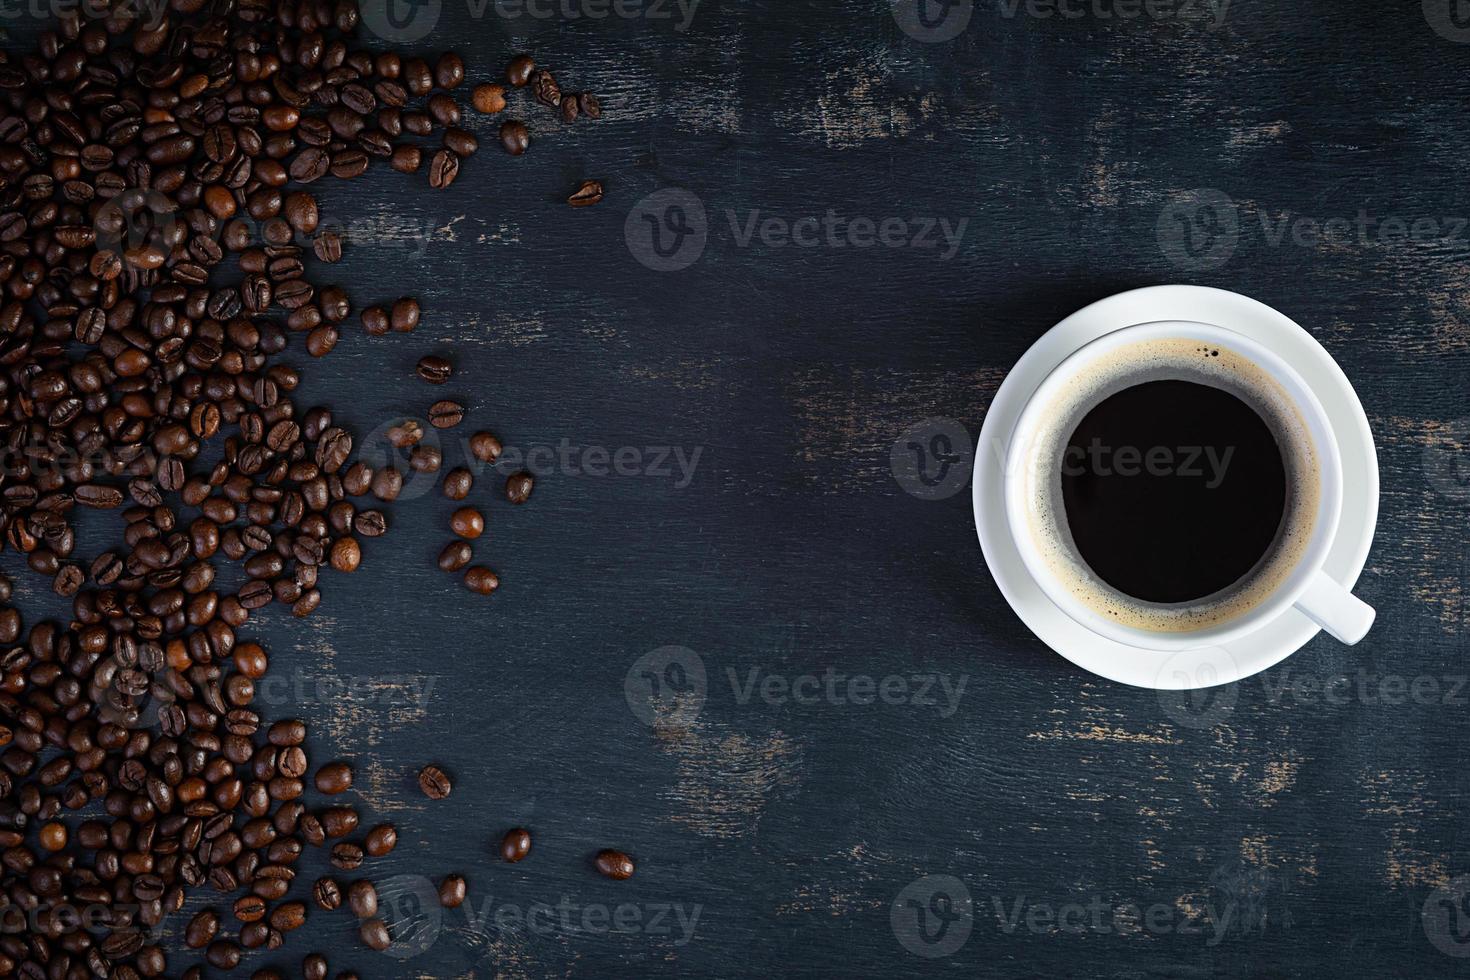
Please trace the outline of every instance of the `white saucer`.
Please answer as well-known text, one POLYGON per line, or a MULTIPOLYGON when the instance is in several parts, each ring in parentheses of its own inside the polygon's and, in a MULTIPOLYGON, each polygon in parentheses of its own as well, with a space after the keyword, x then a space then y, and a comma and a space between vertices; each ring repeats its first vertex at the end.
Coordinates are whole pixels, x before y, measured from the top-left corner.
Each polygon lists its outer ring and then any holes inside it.
POLYGON ((977 530, 986 561, 1003 595, 1026 625, 1048 646, 1081 668, 1118 682, 1148 688, 1189 689, 1233 682, 1274 666, 1308 642, 1321 628, 1294 608, 1240 640, 1218 647, 1181 654, 1161 654, 1127 646, 1094 634, 1063 613, 1031 578, 1017 551, 1006 522, 1002 472, 1007 446, 1022 408, 1047 374, 1080 347, 1110 332, 1133 324, 1164 320, 1200 321, 1235 330, 1267 345, 1296 370, 1317 395, 1332 421, 1343 464, 1345 493, 1341 526, 1324 566, 1327 573, 1351 589, 1365 565, 1376 526, 1379 492, 1378 466, 1373 439, 1363 407, 1344 373, 1324 348, 1300 326, 1281 313, 1245 296, 1218 289, 1181 284, 1136 289, 1101 300, 1069 316, 1035 343, 1009 373, 990 405, 977 445, 972 492, 977 530))

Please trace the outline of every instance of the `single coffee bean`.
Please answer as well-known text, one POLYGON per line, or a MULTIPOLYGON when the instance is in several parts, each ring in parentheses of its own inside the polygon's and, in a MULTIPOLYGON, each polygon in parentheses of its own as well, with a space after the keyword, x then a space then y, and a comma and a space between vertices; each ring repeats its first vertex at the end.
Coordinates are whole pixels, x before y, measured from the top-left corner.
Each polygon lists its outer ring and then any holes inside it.
POLYGON ((318 234, 313 243, 313 252, 319 260, 326 263, 335 263, 341 260, 342 254, 342 240, 339 234, 332 231, 325 231, 318 234))
POLYGON ((396 332, 411 332, 418 326, 420 318, 420 308, 418 302, 410 297, 397 300, 392 306, 390 317, 392 330, 396 332))
POLYGON ((421 792, 427 797, 434 800, 441 800, 447 798, 452 790, 452 783, 448 775, 440 767, 431 764, 424 767, 418 774, 418 781, 421 792))
POLYGON ((465 67, 462 58, 454 52, 445 52, 436 63, 434 72, 436 85, 443 89, 453 89, 463 82, 465 75, 465 67))
POLYGON ((389 853, 396 847, 397 839, 396 829, 390 824, 381 824, 371 829, 366 836, 364 846, 368 855, 374 857, 380 857, 389 853))
POLYGON ((568 199, 568 203, 574 207, 586 207, 594 205, 602 201, 604 194, 603 186, 599 181, 589 180, 583 182, 579 187, 568 199))
POLYGON ((522 54, 513 58, 507 67, 506 74, 507 79, 512 86, 520 88, 528 84, 536 67, 535 61, 528 55, 522 54))
POLYGON ((364 919, 370 918, 376 915, 379 905, 379 896, 373 883, 365 879, 359 879, 351 884, 348 889, 347 896, 349 906, 356 917, 364 919))
POLYGON ((537 69, 532 74, 529 83, 533 98, 541 105, 554 109, 559 109, 561 104, 561 92, 559 86, 551 72, 543 69, 537 69))
POLYGON ((446 497, 452 500, 459 501, 465 499, 471 491, 473 486, 473 476, 469 470, 463 467, 458 467, 446 473, 443 483, 443 492, 446 497))
POLYGON ((327 980, 329 973, 328 962, 324 956, 318 953, 311 953, 304 958, 302 964, 302 973, 304 980, 327 980))
POLYGON ((380 307, 374 306, 363 309, 361 319, 365 330, 369 335, 380 336, 389 332, 391 326, 388 313, 380 307))
POLYGON ((626 880, 634 875, 635 867, 633 859, 627 854, 617 850, 608 849, 600 851, 596 856, 594 863, 597 871, 604 876, 617 880, 626 880))
POLYGON ((503 149, 512 156, 519 156, 524 154, 530 146, 530 137, 526 126, 521 122, 512 120, 503 123, 499 130, 499 136, 503 149))
POLYGON ((469 443, 471 452, 477 460, 487 463, 496 463, 503 450, 502 444, 493 434, 481 431, 474 434, 471 438, 469 443))
POLYGON ((329 911, 335 910, 341 906, 343 899, 342 889, 335 879, 328 877, 322 877, 317 880, 313 887, 313 898, 317 905, 324 910, 329 911))
POLYGON ((443 136, 443 142, 446 149, 450 151, 461 160, 472 156, 478 151, 478 141, 476 137, 467 131, 456 126, 448 127, 443 136))
POLYGON ((531 846, 531 837, 528 831, 521 828, 516 828, 507 832, 500 845, 500 854, 503 860, 510 863, 516 863, 522 860, 529 854, 531 846))
POLYGON ((438 887, 439 902, 443 908, 457 908, 464 902, 467 892, 467 884, 465 878, 457 874, 451 874, 442 879, 438 887))
POLYGON ((528 473, 522 472, 513 475, 507 479, 505 487, 505 494, 508 501, 513 504, 523 504, 530 498, 534 483, 534 478, 528 473))
POLYGON ((439 449, 427 446, 416 446, 410 454, 410 468, 416 472, 431 473, 438 472, 442 464, 442 454, 439 449))
POLYGON ((267 910, 266 900, 254 895, 246 895, 237 900, 233 907, 233 915, 240 921, 246 923, 260 921, 265 917, 267 910))
POLYGON ((332 567, 339 572, 348 573, 354 572, 359 568, 361 559, 361 548, 357 541, 350 536, 338 539, 332 546, 329 560, 332 567))
POLYGON ((203 948, 213 941, 218 933, 220 921, 218 914, 211 909, 207 909, 199 912, 190 920, 185 931, 185 944, 192 949, 199 949, 203 948))
POLYGON ((344 792, 352 786, 353 778, 353 770, 350 764, 344 761, 334 761, 321 766, 315 774, 315 786, 318 791, 326 795, 335 795, 344 792))
POLYGON ((284 933, 300 928, 306 922, 306 906, 301 901, 285 902, 278 906, 270 913, 269 920, 271 927, 284 933))
POLYGON ((329 838, 341 838, 351 833, 357 828, 359 821, 359 815, 354 808, 347 806, 334 806, 323 810, 319 815, 324 831, 329 838))
POLYGON ((340 842, 332 847, 330 857, 330 863, 339 870, 351 871, 355 870, 361 866, 365 858, 365 852, 361 846, 350 842, 340 842))
POLYGON ((459 424, 464 418, 465 410, 463 406, 451 400, 441 400, 431 405, 428 411, 428 417, 431 425, 439 429, 451 428, 459 424))
POLYGON ((451 149, 441 149, 435 153, 430 162, 429 175, 429 183, 432 188, 442 189, 451 185, 457 177, 459 170, 459 157, 451 149))
POLYGON ((420 359, 417 365, 417 375, 424 381, 428 383, 438 385, 446 383, 452 375, 452 366, 448 358, 436 355, 426 355, 420 359))
POLYGON ((488 115, 500 112, 506 107, 505 92, 504 87, 498 84, 479 84, 472 91, 472 106, 477 112, 488 115))
POLYGON ((589 92, 583 92, 578 95, 579 106, 581 113, 591 119, 596 120, 601 118, 602 112, 600 101, 597 96, 589 92))
POLYGON ((364 943, 370 948, 376 951, 386 950, 391 944, 392 940, 387 926, 381 919, 373 918, 363 923, 360 928, 360 935, 364 943))
POLYGON ((560 113, 563 123, 570 124, 576 120, 580 112, 577 94, 563 92, 560 96, 560 113))
POLYGON ((485 595, 491 594, 499 588, 498 576, 491 570, 482 566, 473 566, 466 571, 464 577, 464 583, 469 590, 478 594, 485 595))
POLYGON ((421 165, 422 157, 421 148, 407 144, 401 144, 394 147, 390 157, 390 167, 397 172, 408 174, 417 172, 421 165))
POLYGON ((476 509, 469 507, 458 508, 451 516, 450 523, 450 529, 459 537, 468 540, 478 539, 484 532, 484 519, 482 514, 476 509))
POLYGON ((459 540, 449 542, 441 552, 438 559, 438 567, 444 572, 455 572, 467 566, 473 557, 472 547, 468 542, 459 540))

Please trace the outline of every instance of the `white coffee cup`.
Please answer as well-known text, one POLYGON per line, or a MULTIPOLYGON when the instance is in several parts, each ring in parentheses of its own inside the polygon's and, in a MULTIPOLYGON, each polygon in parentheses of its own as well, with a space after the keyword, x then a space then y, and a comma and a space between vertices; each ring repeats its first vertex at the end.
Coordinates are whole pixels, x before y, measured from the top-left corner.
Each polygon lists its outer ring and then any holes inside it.
MULTIPOLYGON (((1349 645, 1362 639, 1373 623, 1375 612, 1322 569, 1339 527, 1343 502, 1342 465, 1330 418, 1310 388, 1288 364, 1262 345, 1237 332, 1211 324, 1183 321, 1160 321, 1124 327, 1091 342, 1067 358, 1046 377, 1022 410, 1007 447, 1005 471, 1005 506, 1012 537, 1029 574, 1058 608, 1089 630, 1126 645, 1146 650, 1177 652, 1216 646, 1244 637, 1294 607, 1335 637, 1349 645), (1111 589, 1087 569, 1065 529, 1066 520, 1048 512, 1046 481, 1060 481, 1060 458, 1057 453, 1058 410, 1106 366, 1126 364, 1131 350, 1149 350, 1181 340, 1227 352, 1235 363, 1248 367, 1253 378, 1291 416, 1294 444, 1283 447, 1283 455, 1291 453, 1312 493, 1302 495, 1293 542, 1271 557, 1271 575, 1254 584, 1252 593, 1219 621, 1197 628, 1151 628, 1147 617, 1129 622, 1105 615, 1097 606, 1096 594, 1111 589)), ((1130 598, 1130 603, 1156 612, 1160 622, 1193 603, 1153 604, 1130 598)))

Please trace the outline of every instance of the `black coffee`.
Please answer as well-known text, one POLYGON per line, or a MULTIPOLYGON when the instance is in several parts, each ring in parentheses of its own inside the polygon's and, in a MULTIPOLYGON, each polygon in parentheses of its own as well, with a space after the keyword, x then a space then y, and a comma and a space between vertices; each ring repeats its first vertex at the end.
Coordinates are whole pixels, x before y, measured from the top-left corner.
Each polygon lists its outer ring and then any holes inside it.
POLYGON ((1081 557, 1101 579, 1125 594, 1146 601, 1168 603, 1195 601, 1229 587, 1251 571, 1273 545, 1285 515, 1287 482, 1282 452, 1266 423, 1248 404, 1227 391, 1189 381, 1152 381, 1127 388, 1105 399, 1087 414, 1070 437, 1062 466, 1062 493, 1068 526, 1081 557))

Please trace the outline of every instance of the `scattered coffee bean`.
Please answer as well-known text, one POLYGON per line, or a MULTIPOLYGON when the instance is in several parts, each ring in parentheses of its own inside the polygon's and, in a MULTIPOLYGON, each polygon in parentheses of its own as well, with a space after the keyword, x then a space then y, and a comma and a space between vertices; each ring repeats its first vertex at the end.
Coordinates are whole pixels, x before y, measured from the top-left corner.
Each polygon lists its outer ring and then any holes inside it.
POLYGON ((603 186, 600 182, 593 180, 583 181, 579 187, 568 199, 568 203, 574 207, 586 207, 594 205, 602 201, 604 194, 603 186))
POLYGON ((472 490, 473 484, 473 476, 469 470, 463 467, 458 467, 446 473, 443 483, 443 493, 449 499, 457 501, 464 500, 472 490))
POLYGON ((313 899, 320 908, 327 911, 331 911, 340 907, 343 901, 342 889, 335 879, 328 877, 322 877, 317 880, 313 887, 313 899))
POLYGON ((464 577, 464 583, 469 590, 478 594, 485 595, 491 594, 499 588, 498 576, 490 569, 480 566, 473 566, 466 571, 464 577))
POLYGON ((417 365, 417 373, 420 379, 430 384, 439 385, 446 383, 452 375, 452 364, 447 358, 437 355, 426 355, 420 359, 417 365))
POLYGON ((348 889, 347 896, 350 909, 358 918, 370 918, 376 915, 379 907, 379 896, 373 883, 365 879, 359 879, 351 884, 348 889))
POLYGON ((390 824, 381 824, 371 829, 365 839, 364 849, 369 856, 380 857, 389 853, 396 847, 397 839, 396 827, 390 824))
POLYGON ((457 908, 464 902, 467 892, 467 884, 465 878, 457 874, 451 874, 442 879, 438 888, 439 902, 443 908, 457 908))
POLYGON ((366 921, 361 925, 359 932, 364 943, 370 948, 376 951, 386 950, 392 943, 391 937, 387 926, 381 919, 374 918, 366 921))
POLYGON ((511 120, 502 124, 499 131, 499 138, 505 151, 512 156, 519 156, 524 154, 530 146, 530 137, 526 126, 520 121, 511 120))
POLYGON ((418 302, 411 298, 405 298, 397 301, 392 305, 390 319, 392 330, 396 332, 411 332, 418 326, 420 319, 420 308, 418 302))
POLYGON ((635 867, 633 859, 625 853, 615 850, 608 849, 600 851, 596 856, 594 863, 597 871, 604 876, 617 880, 626 880, 634 875, 635 867))
POLYGON ((442 550, 438 559, 438 567, 445 572, 455 572, 467 566, 472 559, 473 554, 471 545, 467 541, 457 540, 451 542, 442 550))
POLYGON ((431 426, 442 429, 451 428, 461 423, 465 414, 465 410, 463 406, 453 400, 440 400, 431 405, 428 411, 428 416, 431 426))
POLYGON ((365 858, 365 851, 360 845, 350 842, 340 842, 332 847, 330 857, 330 863, 339 870, 351 871, 355 870, 361 866, 365 858))
POLYGON ((472 455, 478 460, 485 463, 496 463, 503 450, 502 444, 493 434, 481 431, 474 434, 470 440, 470 447, 472 455))
POLYGON ((452 783, 448 775, 440 767, 431 764, 423 768, 418 775, 418 781, 421 792, 427 797, 434 800, 441 800, 448 797, 452 790, 452 783))
POLYGON ((334 795, 342 793, 351 788, 353 780, 353 770, 350 764, 344 761, 334 761, 321 766, 315 774, 315 786, 318 792, 328 795, 334 795))
POLYGON ((530 498, 534 483, 534 478, 528 473, 522 472, 513 475, 507 479, 505 487, 505 494, 508 501, 513 504, 523 504, 530 498))
POLYGON ((387 311, 380 307, 374 306, 363 309, 361 317, 365 332, 373 336, 380 336, 389 332, 391 325, 387 311))
POLYGON ((488 115, 497 113, 504 110, 506 106, 505 93, 504 87, 498 84, 481 84, 474 88, 472 94, 472 105, 477 112, 488 115))
POLYGON ((477 510, 471 507, 463 507, 458 509, 451 515, 450 528, 455 535, 467 540, 473 540, 479 538, 484 532, 484 519, 482 514, 477 510))
POLYGON ((507 68, 506 73, 507 79, 512 86, 520 88, 528 84, 536 68, 535 61, 529 55, 521 54, 512 59, 507 68))
POLYGON ((521 828, 515 828, 506 833, 500 845, 500 855, 503 860, 510 863, 516 863, 522 860, 529 854, 531 846, 531 837, 528 831, 521 828))
POLYGON ((462 58, 454 52, 447 52, 441 56, 434 69, 435 83, 438 87, 446 90, 455 88, 463 82, 465 75, 465 66, 462 58))
POLYGON ((601 118, 602 112, 600 102, 597 96, 589 92, 583 92, 578 95, 579 106, 581 113, 591 119, 596 120, 601 118))
POLYGON ((328 962, 325 957, 318 953, 307 954, 303 960, 302 965, 303 980, 327 980, 329 973, 328 962))
POLYGON ((335 263, 341 260, 342 254, 342 240, 338 233, 331 231, 323 231, 316 236, 313 243, 313 249, 316 256, 320 261, 327 263, 335 263))

